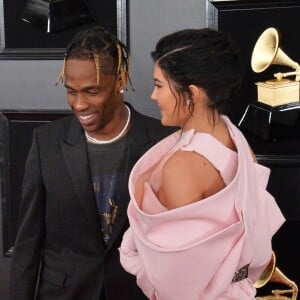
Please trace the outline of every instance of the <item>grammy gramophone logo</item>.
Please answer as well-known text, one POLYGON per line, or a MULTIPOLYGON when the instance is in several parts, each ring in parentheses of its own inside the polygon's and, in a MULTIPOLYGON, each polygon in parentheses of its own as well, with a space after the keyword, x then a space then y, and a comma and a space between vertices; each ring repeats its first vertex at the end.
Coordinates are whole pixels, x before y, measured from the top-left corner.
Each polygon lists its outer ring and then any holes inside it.
POLYGON ((251 57, 251 69, 256 73, 260 73, 266 70, 272 65, 278 65, 293 69, 287 73, 280 72, 273 74, 273 78, 263 81, 255 82, 257 93, 257 101, 249 103, 238 124, 239 127, 265 140, 272 141, 277 141, 281 139, 292 138, 300 136, 300 70, 299 64, 288 56, 279 46, 279 34, 277 28, 271 27, 264 30, 257 40, 254 46, 251 57))
POLYGON ((299 102, 299 92, 300 70, 299 64, 290 58, 279 46, 279 34, 276 28, 270 27, 263 32, 258 39, 252 52, 251 63, 252 70, 257 73, 263 72, 271 65, 285 65, 295 70, 291 72, 281 73, 281 72, 274 74, 274 78, 263 82, 256 82, 257 87, 258 101, 271 106, 276 106, 295 102, 299 102), (293 80, 287 77, 295 76, 293 80))

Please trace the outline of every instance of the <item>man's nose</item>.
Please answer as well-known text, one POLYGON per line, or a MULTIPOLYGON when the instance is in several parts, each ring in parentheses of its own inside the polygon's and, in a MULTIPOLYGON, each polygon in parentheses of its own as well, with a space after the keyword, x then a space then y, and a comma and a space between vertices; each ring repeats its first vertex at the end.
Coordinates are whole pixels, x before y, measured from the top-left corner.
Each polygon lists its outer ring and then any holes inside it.
POLYGON ((86 101, 84 96, 80 94, 77 94, 76 97, 75 102, 74 100, 73 107, 74 109, 79 111, 82 110, 86 109, 88 106, 88 105, 87 101, 86 101))

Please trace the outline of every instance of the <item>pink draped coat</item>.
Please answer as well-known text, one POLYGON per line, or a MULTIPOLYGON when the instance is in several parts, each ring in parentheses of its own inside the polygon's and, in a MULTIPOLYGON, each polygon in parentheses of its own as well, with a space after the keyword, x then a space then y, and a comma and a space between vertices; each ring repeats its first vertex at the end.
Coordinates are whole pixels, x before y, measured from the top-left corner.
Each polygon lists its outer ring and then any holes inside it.
POLYGON ((237 153, 230 150, 221 151, 217 140, 207 134, 196 133, 192 130, 183 133, 177 132, 164 139, 142 156, 133 169, 129 181, 129 188, 131 199, 128 209, 130 227, 124 235, 120 250, 121 263, 124 269, 136 276, 138 284, 148 298, 152 300, 230 300, 240 300, 255 299, 256 291, 253 284, 270 260, 272 251, 271 238, 284 222, 284 218, 274 199, 266 189, 270 171, 265 167, 254 162, 247 141, 239 130, 230 121, 227 117, 222 116, 229 130, 237 149, 237 153), (223 190, 201 201, 171 210, 164 208, 157 199, 155 192, 159 187, 161 180, 161 169, 165 160, 175 151, 178 150, 195 151, 209 158, 218 167, 226 185, 223 190), (248 265, 248 277, 237 282, 232 282, 235 272, 248 265))

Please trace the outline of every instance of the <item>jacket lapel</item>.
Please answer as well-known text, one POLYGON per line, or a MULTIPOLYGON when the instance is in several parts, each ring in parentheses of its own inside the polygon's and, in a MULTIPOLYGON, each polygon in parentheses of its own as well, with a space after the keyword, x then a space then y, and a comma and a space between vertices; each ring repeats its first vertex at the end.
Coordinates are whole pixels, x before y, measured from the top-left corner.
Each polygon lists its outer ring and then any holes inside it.
MULTIPOLYGON (((100 220, 97 213, 97 209, 95 197, 91 179, 86 143, 82 128, 75 116, 66 135, 66 136, 62 138, 61 143, 62 152, 66 162, 69 173, 83 210, 88 220, 93 227, 101 228, 100 220)), ((126 158, 126 168, 124 185, 121 192, 122 199, 118 209, 118 214, 114 224, 112 234, 108 245, 107 250, 117 241, 121 238, 121 234, 128 225, 127 209, 129 201, 128 180, 131 170, 135 163, 140 157, 153 143, 148 134, 144 118, 140 115, 129 105, 131 112, 131 117, 128 147, 126 158)), ((99 237, 103 239, 101 230, 99 230, 99 237)))
MULTIPOLYGON (((62 152, 64 156, 70 176, 72 180, 75 190, 77 194, 83 210, 89 222, 94 226, 100 227, 100 222, 98 217, 96 203, 93 188, 91 181, 91 177, 89 167, 86 144, 84 135, 81 127, 77 119, 74 118, 70 126, 69 132, 67 136, 64 140, 61 140, 61 144, 62 152)), ((99 229, 99 234, 101 232, 99 229)))
POLYGON ((142 118, 131 107, 132 118, 130 123, 130 127, 128 147, 127 155, 126 160, 125 183, 121 191, 122 195, 122 200, 119 206, 118 213, 112 232, 108 246, 108 249, 115 243, 124 229, 128 227, 127 209, 130 198, 128 190, 128 181, 131 170, 135 163, 144 152, 152 145, 149 137, 147 131, 146 125, 144 119, 142 118))

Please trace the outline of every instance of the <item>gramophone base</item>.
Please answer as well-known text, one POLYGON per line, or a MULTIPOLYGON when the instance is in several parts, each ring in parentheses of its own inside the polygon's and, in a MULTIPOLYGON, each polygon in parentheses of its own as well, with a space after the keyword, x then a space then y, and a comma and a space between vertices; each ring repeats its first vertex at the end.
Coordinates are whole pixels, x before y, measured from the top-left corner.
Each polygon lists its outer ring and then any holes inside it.
POLYGON ((256 82, 257 88, 257 94, 258 102, 260 102, 273 107, 283 105, 289 104, 295 102, 299 102, 300 96, 300 82, 294 81, 287 79, 283 79, 279 81, 276 79, 272 79, 274 80, 270 80, 263 82, 256 82))
POLYGON ((240 128, 245 130, 265 140, 274 141, 287 138, 300 136, 300 102, 295 102, 283 105, 273 107, 262 103, 258 102, 255 104, 249 104, 246 109, 238 125, 240 128))

